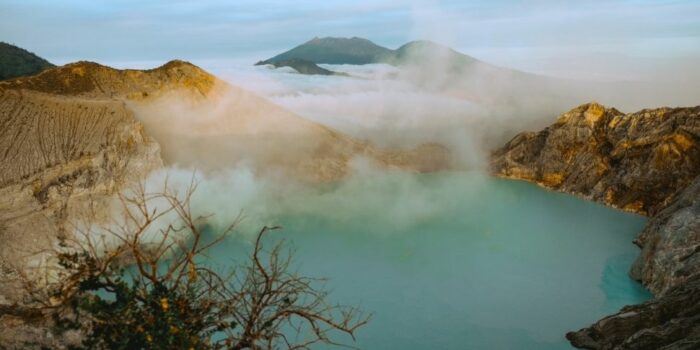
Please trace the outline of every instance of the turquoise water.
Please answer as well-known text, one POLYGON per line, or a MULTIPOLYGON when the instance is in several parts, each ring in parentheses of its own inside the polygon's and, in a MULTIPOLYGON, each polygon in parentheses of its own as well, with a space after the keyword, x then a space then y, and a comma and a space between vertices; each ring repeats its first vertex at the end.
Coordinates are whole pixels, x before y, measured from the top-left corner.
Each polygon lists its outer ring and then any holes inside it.
MULTIPOLYGON (((451 173, 447 174, 411 176, 398 174, 371 176, 297 196, 286 196, 268 205, 277 210, 273 220, 285 228, 270 234, 269 239, 287 239, 296 251, 296 265, 302 275, 330 278, 331 300, 356 305, 373 314, 371 323, 358 332, 358 347, 366 349, 569 349, 563 334, 587 325, 627 304, 637 303, 649 298, 649 294, 627 276, 627 270, 639 250, 630 242, 645 224, 645 218, 620 212, 570 196, 546 191, 528 183, 489 178, 476 173, 451 173)), ((222 264, 231 264, 251 248, 249 239, 233 237, 213 253, 213 259, 222 264)))

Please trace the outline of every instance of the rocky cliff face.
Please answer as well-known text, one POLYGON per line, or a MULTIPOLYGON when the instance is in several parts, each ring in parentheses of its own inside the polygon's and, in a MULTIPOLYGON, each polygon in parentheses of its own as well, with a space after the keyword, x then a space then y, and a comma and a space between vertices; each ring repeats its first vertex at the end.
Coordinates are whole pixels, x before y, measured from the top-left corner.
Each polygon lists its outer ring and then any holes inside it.
POLYGON ((685 189, 666 207, 654 216, 635 242, 642 247, 642 252, 633 265, 630 273, 632 277, 643 282, 655 295, 665 295, 670 289, 683 283, 692 276, 700 274, 700 176, 698 176, 693 183, 685 189))
POLYGON ((576 108, 560 116, 556 123, 538 133, 530 132, 519 134, 504 147, 494 153, 491 167, 493 174, 536 182, 548 188, 579 195, 615 207, 645 215, 653 215, 668 205, 676 192, 685 188, 700 172, 700 107, 684 108, 663 108, 627 114, 591 102, 576 108))
POLYGON ((567 337, 575 347, 590 349, 623 349, 688 350, 697 349, 700 344, 700 276, 696 275, 685 283, 679 285, 671 290, 663 297, 638 305, 624 306, 620 312, 604 318, 593 325, 576 332, 567 333, 567 337))
POLYGON ((586 328, 567 334, 567 338, 577 347, 593 349, 697 349, 700 345, 700 175, 673 200, 671 204, 654 216, 639 237, 637 243, 642 246, 642 252, 633 265, 630 272, 631 276, 643 282, 655 294, 656 299, 640 305, 626 306, 619 313, 607 317, 586 328))
POLYGON ((623 309, 620 313, 602 320, 591 327, 566 335, 575 346, 593 349, 638 349, 689 346, 699 346, 697 310, 700 272, 700 122, 700 107, 684 108, 663 108, 627 114, 591 102, 561 115, 556 123, 540 132, 521 133, 492 155, 491 170, 495 175, 535 182, 547 188, 578 195, 618 208, 653 217, 635 242, 643 249, 629 273, 653 292, 657 299, 651 302, 623 309))

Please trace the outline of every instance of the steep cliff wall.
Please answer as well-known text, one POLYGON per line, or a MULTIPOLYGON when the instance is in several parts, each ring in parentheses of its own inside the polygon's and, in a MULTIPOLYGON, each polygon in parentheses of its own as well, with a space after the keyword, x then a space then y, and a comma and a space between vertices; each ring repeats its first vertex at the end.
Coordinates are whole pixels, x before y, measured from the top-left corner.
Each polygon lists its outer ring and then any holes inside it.
POLYGON ((591 326, 578 331, 568 333, 567 337, 573 345, 580 348, 613 350, 614 349, 694 350, 699 348, 700 342, 700 275, 695 275, 686 282, 675 287, 662 297, 637 305, 624 306, 619 313, 605 317, 591 326))
POLYGON ((642 245, 642 252, 633 265, 630 272, 631 276, 643 282, 658 298, 640 305, 626 306, 618 313, 607 317, 586 328, 568 333, 567 337, 575 346, 592 349, 700 349, 700 175, 693 182, 674 199, 672 203, 653 217, 638 239, 638 244, 642 245))

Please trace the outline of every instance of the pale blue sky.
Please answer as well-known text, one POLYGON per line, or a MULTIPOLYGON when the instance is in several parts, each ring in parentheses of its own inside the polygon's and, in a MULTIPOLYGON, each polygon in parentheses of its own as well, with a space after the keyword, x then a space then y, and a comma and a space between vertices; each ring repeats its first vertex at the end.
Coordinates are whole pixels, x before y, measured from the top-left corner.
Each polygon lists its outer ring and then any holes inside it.
POLYGON ((430 39, 450 45, 466 53, 497 64, 556 75, 618 74, 622 77, 651 74, 648 71, 675 71, 680 67, 695 66, 700 56, 700 0, 662 1, 638 0, 617 1, 493 0, 465 1, 398 1, 376 0, 344 1, 333 0, 317 1, 300 0, 286 1, 258 0, 254 1, 118 0, 113 1, 93 0, 0 0, 0 40, 17 44, 59 63, 82 59, 105 62, 164 61, 174 58, 193 60, 230 59, 244 62, 253 61, 290 48, 315 36, 360 36, 389 47, 396 47, 412 39, 430 39))

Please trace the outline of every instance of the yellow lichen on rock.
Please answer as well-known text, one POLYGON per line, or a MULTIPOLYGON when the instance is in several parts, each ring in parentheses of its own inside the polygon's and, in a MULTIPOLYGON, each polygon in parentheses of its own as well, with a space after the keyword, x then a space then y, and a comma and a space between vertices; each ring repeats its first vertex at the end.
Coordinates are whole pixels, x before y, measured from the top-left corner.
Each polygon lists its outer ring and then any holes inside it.
POLYGON ((608 188, 605 192, 604 203, 608 205, 610 205, 614 204, 616 199, 616 195, 612 188, 608 188))
POLYGON ((85 69, 84 67, 76 66, 71 69, 71 73, 74 74, 81 76, 81 77, 85 75, 85 69))
POLYGON ((611 129, 615 128, 623 119, 623 116, 616 116, 612 118, 611 119, 608 124, 607 127, 611 129))
POLYGON ((623 207, 623 210, 630 212, 637 213, 641 212, 643 207, 644 207, 644 203, 640 200, 636 200, 627 204, 623 207))
POLYGON ((548 186, 556 187, 558 186, 563 182, 564 178, 564 174, 560 173, 544 173, 542 179, 542 183, 548 186))
POLYGON ((685 135, 680 133, 675 133, 670 136, 671 141, 672 140, 680 147, 682 151, 686 151, 691 148, 695 146, 695 143, 689 138, 685 135))
POLYGON ((605 107, 597 103, 593 102, 588 105, 588 109, 584 113, 584 118, 586 122, 589 126, 593 126, 602 118, 605 113, 605 107))
POLYGON ((507 177, 526 180, 531 181, 535 180, 535 176, 533 172, 529 169, 517 167, 513 167, 508 169, 504 173, 507 177))
POLYGON ((601 160, 596 165, 596 172, 597 176, 602 176, 609 170, 609 166, 606 162, 601 160))

